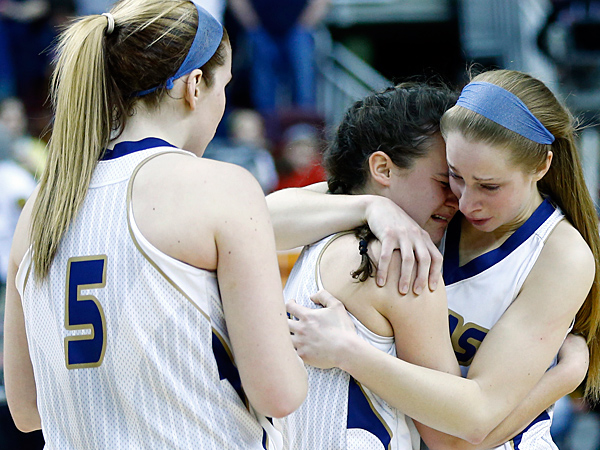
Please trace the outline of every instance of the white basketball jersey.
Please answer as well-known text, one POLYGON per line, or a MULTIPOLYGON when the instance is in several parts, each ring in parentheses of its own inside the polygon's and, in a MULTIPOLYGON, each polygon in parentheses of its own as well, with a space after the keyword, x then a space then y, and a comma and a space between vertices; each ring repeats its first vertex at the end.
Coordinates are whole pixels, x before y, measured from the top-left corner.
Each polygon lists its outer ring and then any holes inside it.
POLYGON ((142 449, 265 449, 281 443, 281 435, 268 436, 259 422, 273 433, 273 427, 267 419, 258 416, 247 403, 232 356, 215 273, 195 268, 167 256, 151 245, 139 232, 132 214, 131 181, 141 164, 166 152, 183 152, 158 139, 150 138, 143 141, 120 143, 97 165, 84 204, 63 239, 47 278, 41 281, 34 277, 29 252, 19 267, 18 285, 22 298, 28 342, 36 383, 38 405, 47 450, 142 449))
MULTIPOLYGON (((308 391, 307 398, 297 411, 277 422, 283 430, 285 448, 299 450, 418 450, 420 439, 412 420, 388 404, 354 379, 347 373, 339 369, 323 370, 307 365, 308 379, 308 391)), ((315 309, 315 304, 310 300, 310 296, 322 288, 319 268, 321 257, 328 245, 343 233, 328 237, 310 246, 304 248, 289 277, 284 292, 285 299, 295 299, 298 304, 315 309)), ((375 347, 391 355, 396 355, 395 345, 393 337, 383 337, 372 332, 350 314, 360 336, 375 347)))
MULTIPOLYGON (((443 274, 448 297, 450 329, 454 349, 464 377, 476 352, 488 332, 516 298, 524 282, 538 258, 548 237, 554 228, 564 217, 561 211, 553 206, 549 200, 544 200, 531 217, 498 248, 482 255, 462 266, 458 264, 459 258, 458 249, 460 237, 460 219, 450 223, 445 242, 443 274)), ((498 448, 504 450, 556 450, 550 434, 550 428, 552 417, 552 408, 543 413, 518 436, 498 448)))

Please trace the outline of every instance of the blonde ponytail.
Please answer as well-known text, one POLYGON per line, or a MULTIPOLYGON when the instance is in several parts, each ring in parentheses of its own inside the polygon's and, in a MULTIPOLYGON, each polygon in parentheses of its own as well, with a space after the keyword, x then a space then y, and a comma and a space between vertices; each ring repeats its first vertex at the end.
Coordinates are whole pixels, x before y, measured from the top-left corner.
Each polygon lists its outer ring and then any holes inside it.
MULTIPOLYGON (((164 85, 186 58, 198 27, 198 13, 194 4, 186 0, 121 0, 115 4, 109 16, 103 15, 88 16, 74 21, 61 35, 58 43, 56 65, 51 84, 51 97, 55 115, 52 136, 48 145, 48 161, 41 179, 39 193, 33 208, 31 239, 33 250, 34 275, 41 278, 46 277, 63 237, 84 201, 94 169, 113 133, 119 135, 135 111, 136 103, 141 102, 149 109, 158 107, 167 90, 164 86, 143 97, 135 95, 150 88, 164 85)), ((202 66, 205 82, 210 83, 217 68, 225 63, 230 47, 227 33, 223 29, 223 37, 217 50, 210 60, 202 66)))
POLYGON ((108 102, 104 50, 104 38, 107 21, 105 16, 89 16, 78 20, 60 36, 56 66, 51 85, 51 98, 55 113, 52 136, 48 145, 48 160, 40 182, 40 190, 33 209, 31 236, 35 274, 42 278, 46 277, 61 240, 84 200, 93 172, 101 153, 109 141, 111 125, 111 112, 108 102))

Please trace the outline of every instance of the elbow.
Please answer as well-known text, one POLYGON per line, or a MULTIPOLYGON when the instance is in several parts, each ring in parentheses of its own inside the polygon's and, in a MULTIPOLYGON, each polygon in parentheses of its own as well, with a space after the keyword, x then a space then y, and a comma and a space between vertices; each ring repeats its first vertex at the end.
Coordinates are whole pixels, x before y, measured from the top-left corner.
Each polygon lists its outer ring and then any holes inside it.
MULTIPOLYGON (((458 440, 462 440, 462 444, 466 443, 474 445, 479 445, 486 439, 489 434, 498 424, 494 422, 492 415, 487 413, 486 408, 481 407, 469 411, 461 415, 459 422, 454 424, 457 426, 446 431, 457 438, 446 440, 442 439, 434 444, 434 449, 439 450, 459 449, 463 447, 458 444, 458 440)), ((465 447, 470 449, 470 446, 465 447)))
POLYGON ((495 427, 483 414, 479 414, 478 417, 473 417, 470 422, 465 422, 471 425, 466 429, 464 434, 461 439, 463 439, 471 444, 476 445, 481 444, 495 427))
POLYGON ((428 429, 426 432, 421 434, 421 436, 426 445, 429 450, 471 450, 473 445, 479 445, 483 440, 481 434, 477 433, 470 434, 468 433, 461 433, 463 437, 457 437, 452 435, 439 432, 434 430, 428 429))
POLYGON ((38 412, 37 405, 34 399, 27 401, 15 399, 10 390, 11 389, 7 389, 7 398, 9 410, 13 421, 17 429, 22 432, 27 433, 42 429, 41 428, 41 419, 38 412))
POLYGON ((254 408, 260 413, 268 417, 277 418, 283 418, 297 410, 305 400, 307 393, 307 378, 306 373, 303 369, 303 376, 297 383, 287 383, 279 389, 272 389, 255 402, 251 402, 254 408))
POLYGON ((253 405, 259 413, 265 416, 275 418, 283 418, 294 412, 303 403, 305 396, 299 395, 295 395, 279 396, 266 399, 253 405))
POLYGON ((41 428, 41 421, 39 415, 36 413, 38 412, 26 414, 22 412, 16 412, 11 409, 11 414, 13 421, 15 425, 18 430, 24 433, 28 433, 42 429, 41 428))

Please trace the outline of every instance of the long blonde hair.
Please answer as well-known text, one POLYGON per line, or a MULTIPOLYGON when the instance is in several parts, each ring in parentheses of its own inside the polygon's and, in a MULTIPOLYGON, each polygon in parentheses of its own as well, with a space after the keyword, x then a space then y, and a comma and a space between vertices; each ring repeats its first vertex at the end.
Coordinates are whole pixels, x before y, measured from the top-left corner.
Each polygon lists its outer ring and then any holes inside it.
POLYGON ((555 137, 554 144, 539 144, 503 127, 480 115, 460 106, 455 106, 446 113, 442 119, 442 130, 444 134, 456 129, 468 139, 510 148, 512 162, 532 172, 540 168, 546 159, 549 150, 553 152, 552 165, 544 178, 538 182, 538 188, 541 193, 549 197, 559 206, 573 226, 577 229, 589 246, 594 256, 596 268, 594 282, 583 305, 577 313, 573 331, 586 337, 590 353, 590 363, 585 395, 595 402, 600 398, 600 326, 600 238, 598 232, 598 219, 595 207, 586 186, 580 161, 575 142, 575 121, 568 111, 542 82, 524 73, 507 70, 487 71, 474 77, 472 81, 485 81, 499 86, 518 96, 528 108, 555 137))
MULTIPOLYGON (((51 82, 51 95, 54 117, 52 136, 49 142, 47 164, 41 178, 39 193, 33 208, 31 236, 35 277, 46 278, 63 236, 84 201, 93 172, 112 135, 122 132, 137 103, 142 101, 150 108, 157 107, 161 98, 169 92, 164 88, 139 98, 136 93, 162 84, 175 73, 185 58, 196 33, 198 19, 196 7, 188 0, 123 0, 115 5, 111 11, 115 21, 114 31, 106 36, 107 17, 100 15, 87 16, 77 19, 64 30, 58 40, 56 65, 51 82)), ((213 58, 203 66, 204 80, 210 86, 216 66, 224 64, 229 43, 226 32, 213 58)))

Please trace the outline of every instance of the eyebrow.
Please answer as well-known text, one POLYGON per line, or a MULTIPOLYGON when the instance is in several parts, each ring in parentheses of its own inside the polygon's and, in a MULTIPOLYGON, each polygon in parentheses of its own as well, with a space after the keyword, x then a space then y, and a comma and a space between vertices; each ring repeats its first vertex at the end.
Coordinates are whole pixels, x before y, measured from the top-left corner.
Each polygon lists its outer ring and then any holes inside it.
MULTIPOLYGON (((487 178, 483 178, 474 176, 472 176, 473 179, 480 182, 488 182, 493 181, 496 179, 492 177, 487 178)), ((454 166, 452 166, 449 162, 448 165, 450 169, 451 170, 456 173, 457 172, 454 166)))

